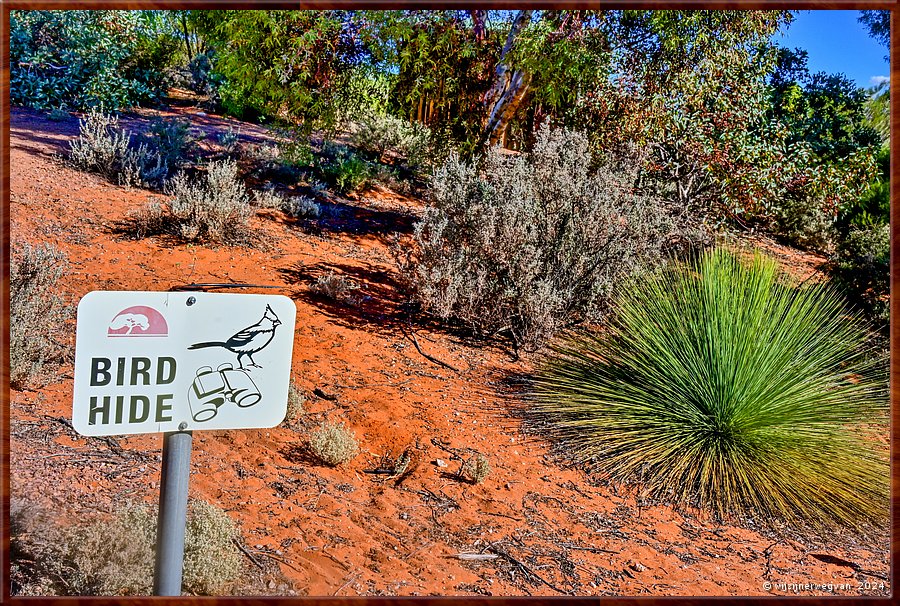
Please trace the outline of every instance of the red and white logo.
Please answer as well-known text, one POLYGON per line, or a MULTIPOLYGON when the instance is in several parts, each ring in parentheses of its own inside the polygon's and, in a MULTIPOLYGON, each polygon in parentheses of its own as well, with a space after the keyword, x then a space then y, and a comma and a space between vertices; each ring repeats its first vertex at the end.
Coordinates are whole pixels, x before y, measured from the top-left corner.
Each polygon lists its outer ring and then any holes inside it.
POLYGON ((155 309, 145 306, 132 306, 121 311, 113 318, 108 327, 107 332, 108 337, 164 337, 168 335, 168 326, 164 317, 155 309))

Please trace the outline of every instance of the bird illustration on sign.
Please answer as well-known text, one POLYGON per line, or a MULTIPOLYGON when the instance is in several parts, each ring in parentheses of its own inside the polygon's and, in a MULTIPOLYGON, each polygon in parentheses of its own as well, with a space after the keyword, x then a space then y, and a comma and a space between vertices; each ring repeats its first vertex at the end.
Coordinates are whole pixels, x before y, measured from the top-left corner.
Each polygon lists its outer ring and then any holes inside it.
POLYGON ((245 370, 242 359, 246 356, 250 362, 249 367, 261 368, 253 359, 253 355, 265 348, 272 341, 276 329, 281 323, 271 306, 267 305, 263 316, 258 322, 239 331, 225 341, 218 341, 195 343, 188 347, 189 350, 214 347, 222 347, 237 355, 237 360, 240 369, 245 370))
POLYGON ((262 398, 260 391, 250 376, 251 368, 263 368, 253 360, 253 355, 267 347, 273 340, 276 329, 281 323, 271 306, 267 305, 262 317, 258 322, 239 331, 224 341, 213 341, 196 343, 189 346, 189 350, 217 347, 223 348, 237 355, 238 368, 234 368, 231 363, 222 364, 215 370, 206 365, 197 370, 195 379, 188 393, 188 399, 193 419, 198 422, 209 421, 216 416, 220 407, 227 403, 233 403, 243 409, 257 404, 262 398), (243 357, 249 358, 248 368, 243 365, 243 357))

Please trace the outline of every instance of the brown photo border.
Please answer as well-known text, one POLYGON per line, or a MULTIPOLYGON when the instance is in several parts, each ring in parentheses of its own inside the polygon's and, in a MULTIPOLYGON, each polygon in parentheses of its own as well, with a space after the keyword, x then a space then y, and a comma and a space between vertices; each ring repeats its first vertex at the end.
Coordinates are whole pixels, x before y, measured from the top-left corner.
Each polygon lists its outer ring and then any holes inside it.
POLYGON ((346 0, 285 2, 277 0, 170 0, 141 1, 47 0, 0 0, 0 133, 0 265, 3 273, 0 288, 0 465, 0 515, 2 542, 0 553, 0 604, 50 603, 55 604, 92 603, 101 604, 180 604, 185 602, 236 605, 302 603, 320 606, 351 606, 362 604, 378 606, 468 604, 479 606, 526 605, 549 603, 664 604, 716 604, 738 600, 746 604, 764 603, 773 599, 785 604, 891 604, 895 591, 895 566, 900 545, 897 534, 900 456, 897 446, 900 423, 899 388, 900 368, 895 347, 900 337, 900 306, 897 274, 900 270, 900 245, 895 245, 900 229, 900 66, 900 0, 861 1, 857 0, 680 0, 596 0, 592 2, 519 0, 481 1, 474 0, 424 1, 346 0), (890 305, 891 503, 890 569, 891 597, 716 597, 618 597, 486 597, 464 596, 423 597, 129 597, 11 597, 9 540, 10 468, 9 348, 10 164, 9 16, 11 10, 72 9, 296 9, 460 9, 473 8, 510 9, 525 7, 539 9, 624 9, 677 9, 850 10, 874 9, 891 10, 890 30, 890 116, 890 199, 891 250, 890 261, 890 305))

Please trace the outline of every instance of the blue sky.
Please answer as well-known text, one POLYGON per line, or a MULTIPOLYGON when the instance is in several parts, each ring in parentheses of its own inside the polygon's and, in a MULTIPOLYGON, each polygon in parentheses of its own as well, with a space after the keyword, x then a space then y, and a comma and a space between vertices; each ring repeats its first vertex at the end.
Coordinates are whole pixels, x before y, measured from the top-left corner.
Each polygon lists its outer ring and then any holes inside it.
POLYGON ((810 11, 800 11, 788 29, 773 40, 780 45, 792 48, 798 47, 808 52, 808 65, 811 72, 823 71, 831 73, 844 73, 860 86, 869 87, 876 83, 872 78, 886 78, 889 74, 889 63, 884 59, 889 50, 869 36, 867 28, 857 21, 859 11, 814 10, 810 11))

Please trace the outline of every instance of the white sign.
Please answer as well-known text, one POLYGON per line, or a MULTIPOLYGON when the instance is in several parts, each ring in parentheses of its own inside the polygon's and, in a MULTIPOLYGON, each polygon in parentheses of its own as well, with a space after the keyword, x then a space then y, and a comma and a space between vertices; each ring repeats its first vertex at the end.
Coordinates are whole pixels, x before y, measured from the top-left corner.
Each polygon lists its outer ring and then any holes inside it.
POLYGON ((285 418, 290 377, 296 308, 292 300, 284 296, 190 292, 130 292, 97 291, 86 294, 78 305, 72 425, 82 435, 97 436, 160 432, 275 427, 285 418))

